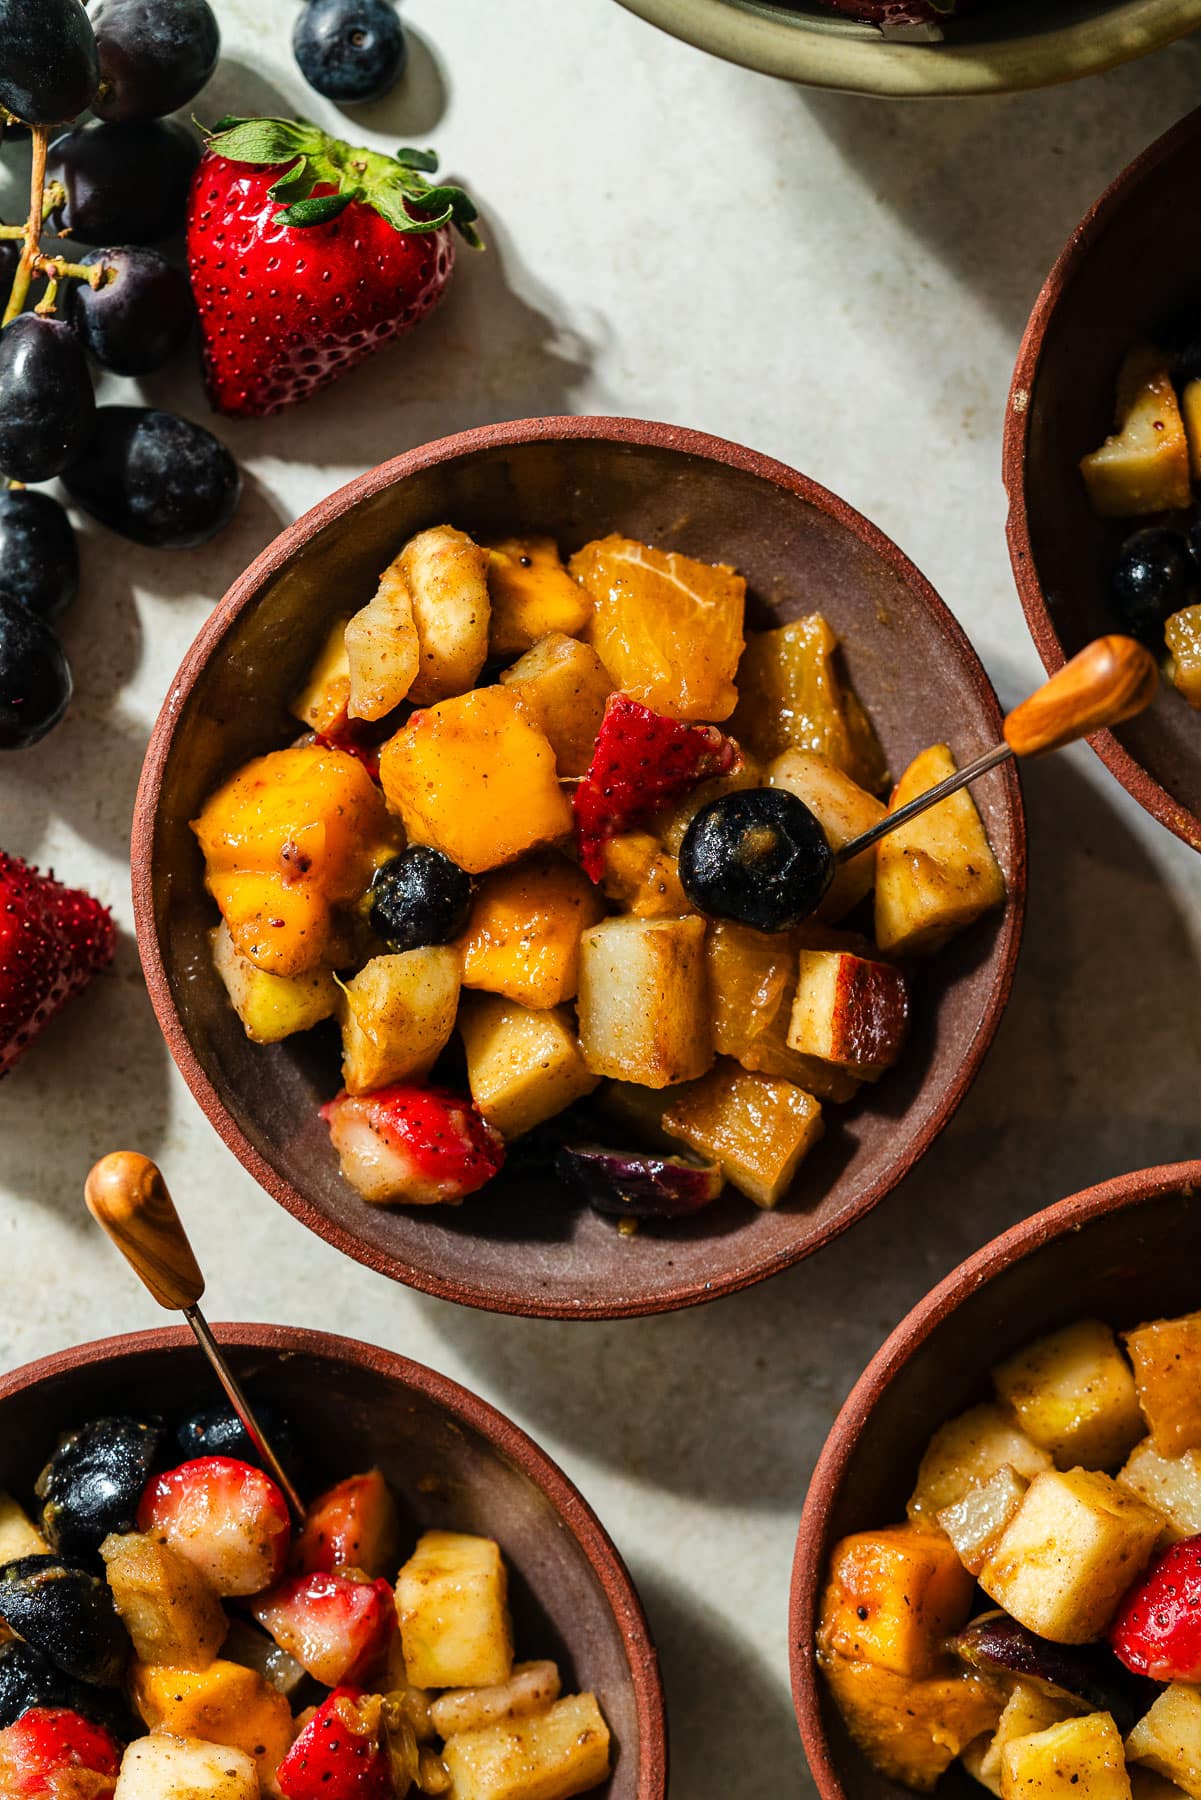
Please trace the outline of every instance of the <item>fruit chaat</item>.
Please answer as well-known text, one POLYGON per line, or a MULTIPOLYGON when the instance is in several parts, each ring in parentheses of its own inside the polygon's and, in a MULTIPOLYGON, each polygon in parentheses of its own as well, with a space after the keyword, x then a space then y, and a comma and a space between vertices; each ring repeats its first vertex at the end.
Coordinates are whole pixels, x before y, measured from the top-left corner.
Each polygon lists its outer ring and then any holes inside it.
MULTIPOLYGON (((403 1800, 406 1795, 453 1795, 454 1800, 566 1800, 601 1783, 609 1773, 609 1731, 593 1694, 562 1695, 554 1661, 515 1662, 503 1555, 497 1542, 448 1529, 409 1534, 378 1468, 353 1475, 315 1497, 298 1527, 232 1413, 206 1411, 169 1430, 159 1419, 102 1416, 61 1439, 35 1485, 36 1511, 0 1494, 0 1794, 61 1800, 403 1800)), ((294 1460, 286 1424, 262 1406, 277 1444, 294 1460)))
POLYGON ((767 631, 746 631, 744 579, 734 570, 613 535, 585 544, 566 562, 548 537, 481 542, 445 525, 412 537, 382 575, 374 597, 334 625, 293 705, 306 735, 241 767, 209 797, 194 826, 221 921, 211 933, 215 966, 250 1039, 267 1045, 335 1019, 341 1038, 341 1090, 322 1108, 345 1178, 371 1203, 459 1202, 497 1174, 511 1145, 556 1156, 560 1172, 598 1209, 625 1218, 693 1213, 730 1183, 762 1208, 777 1204, 823 1129, 823 1106, 848 1102, 901 1055, 911 1010, 909 966, 1004 900, 1004 881, 971 796, 962 791, 814 884, 815 864, 956 768, 945 744, 923 751, 887 797, 886 762, 870 721, 843 673, 835 631, 817 612, 767 631))
POLYGON ((818 1630, 818 1661, 851 1735, 877 1770, 917 1791, 929 1791, 957 1757, 969 1774, 1001 1799, 1175 1800, 1201 1791, 1201 1312, 1148 1322, 1118 1336, 1099 1319, 1077 1322, 1012 1355, 992 1371, 992 1396, 940 1427, 924 1451, 904 1523, 853 1533, 833 1548, 818 1630))

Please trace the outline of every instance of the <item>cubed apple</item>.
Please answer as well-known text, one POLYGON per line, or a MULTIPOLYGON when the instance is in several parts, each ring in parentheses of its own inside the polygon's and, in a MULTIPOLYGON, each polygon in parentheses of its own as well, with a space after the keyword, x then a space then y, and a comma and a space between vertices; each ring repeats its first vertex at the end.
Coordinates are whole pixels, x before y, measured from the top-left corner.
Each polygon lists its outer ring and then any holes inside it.
POLYGON ((343 989, 341 1012, 344 1086, 349 1094, 363 1094, 428 1072, 453 1033, 460 986, 460 962, 458 952, 450 946, 424 946, 411 951, 374 957, 343 989))
POLYGON ((836 951, 802 950, 799 954, 797 981, 787 1036, 788 1046, 802 1054, 830 1062, 861 1079, 873 1080, 894 1064, 903 1046, 909 1015, 908 989, 903 972, 891 965, 836 951))
POLYGON ((1164 1541, 1170 1542, 1201 1534, 1201 1450, 1187 1450, 1178 1457, 1164 1456, 1149 1436, 1136 1445, 1117 1476, 1119 1484, 1153 1507, 1162 1516, 1164 1541))
POLYGON ((792 1084, 747 1071, 723 1059, 703 1078, 674 1093, 661 1121, 666 1132, 704 1157, 719 1164, 726 1179, 761 1207, 772 1209, 788 1191, 802 1161, 824 1131, 820 1102, 792 1084))
POLYGON ((187 1739, 157 1731, 130 1744, 124 1754, 113 1800, 260 1800, 260 1779, 254 1759, 240 1750, 197 1739, 187 1739))
POLYGON ((395 1591, 407 1677, 415 1687, 436 1689, 491 1685, 509 1680, 513 1661, 505 1563, 495 1541, 470 1534, 427 1530, 401 1570, 395 1591))
POLYGON ((475 895, 466 932, 459 945, 463 958, 463 986, 498 993, 526 1007, 553 1007, 575 996, 578 988, 581 932, 601 919, 605 909, 593 885, 576 865, 552 852, 534 856, 483 877, 475 895))
POLYGON ((403 553, 384 570, 374 597, 349 620, 344 631, 349 680, 348 716, 372 720, 382 718, 409 695, 418 671, 420 648, 413 608, 413 598, 404 569, 403 553))
MULTIPOLYGON (((772 760, 766 771, 768 784, 791 792, 801 799, 817 819, 832 849, 837 851, 879 822, 886 812, 885 804, 820 752, 793 749, 772 760)), ((876 855, 873 847, 837 867, 833 881, 817 911, 817 918, 835 920, 842 918, 869 894, 876 879, 876 855)))
POLYGON ((594 1694, 584 1693, 560 1699, 542 1714, 453 1734, 444 1745, 443 1760, 451 1776, 454 1800, 569 1800, 604 1781, 610 1771, 610 1734, 594 1694))
POLYGON ((1065 1697, 1053 1697, 1028 1682, 1018 1680, 1010 1693, 993 1734, 981 1759, 979 1777, 987 1786, 995 1782, 994 1792, 1000 1793, 1003 1751, 1010 1742, 1042 1731, 1053 1725, 1080 1714, 1081 1707, 1065 1697))
POLYGON ((475 684, 488 653, 490 610, 488 579, 489 553, 462 531, 443 524, 418 534, 407 543, 398 561, 409 590, 419 646, 418 666, 407 697, 422 706, 469 691, 475 684))
POLYGON ((938 1511, 937 1521, 952 1543, 964 1567, 974 1575, 978 1574, 1019 1509, 1029 1482, 1008 1465, 996 1471, 984 1484, 972 1488, 955 1503, 938 1511))
POLYGON ((1121 1736, 1110 1714, 1101 1712, 1070 1718, 1023 1737, 1010 1738, 1003 1749, 1001 1759, 1001 1784, 1003 1800, 1103 1800, 1132 1800, 1121 1736))
POLYGON ((30 1556, 48 1554, 50 1545, 17 1501, 8 1492, 0 1492, 0 1564, 30 1556))
POLYGON ((1053 1465, 1050 1454, 1036 1444, 998 1405, 988 1403, 973 1407, 943 1424, 932 1436, 919 1467, 916 1484, 907 1506, 909 1518, 929 1522, 944 1508, 958 1503, 971 1489, 989 1480, 998 1470, 1008 1466, 1028 1481, 1053 1465))
POLYGON ((1201 1449, 1201 1381, 1197 1378, 1201 1360, 1201 1311, 1151 1322, 1122 1335, 1132 1362, 1138 1401, 1156 1448, 1166 1456, 1178 1456, 1186 1450, 1201 1449))
POLYGON ((1141 343, 1132 347, 1118 376, 1117 430, 1095 451, 1082 458, 1080 467, 1093 511, 1104 517, 1128 517, 1186 508, 1190 502, 1189 445, 1165 355, 1152 345, 1141 343))
POLYGON ((491 602, 490 655, 497 657, 524 652, 552 633, 573 638, 583 630, 593 609, 590 595, 566 569, 553 538, 537 535, 511 537, 493 541, 489 548, 488 584, 491 602))
POLYGON ((573 1018, 566 1007, 532 1009, 497 995, 480 993, 465 996, 459 1013, 459 1026, 466 1052, 469 1085, 476 1108, 507 1139, 518 1137, 591 1092, 601 1079, 589 1069, 580 1051, 573 1018))
POLYGON ((1192 1684, 1173 1683, 1160 1693, 1148 1711, 1133 1728, 1126 1742, 1126 1754, 1130 1762, 1139 1764, 1177 1785, 1196 1800, 1201 1800, 1201 1690, 1192 1684))
MULTIPOLYGON (((880 950, 904 957, 929 955, 941 947, 950 937, 1005 901, 1005 881, 971 794, 962 789, 880 840, 876 848, 875 939, 880 950)), ((891 795, 890 810, 895 811, 956 772, 956 763, 948 747, 941 743, 922 752, 909 766, 891 795)))
MULTIPOLYGON (((518 661, 500 674, 500 681, 520 699, 553 747, 560 776, 582 776, 589 767, 608 698, 615 684, 593 649, 560 631, 553 631, 540 638, 518 661)), ((578 595, 583 591, 572 583, 578 595)))
POLYGON ((992 1374, 998 1396, 1029 1437, 1050 1453, 1058 1468, 1081 1467, 1109 1470, 1117 1469, 1144 1432, 1133 1376, 1110 1328, 1098 1320, 1082 1320, 1032 1344, 998 1366, 992 1374))
POLYGON ((332 970, 324 966, 296 976, 278 976, 260 968, 237 951, 225 921, 208 933, 214 966, 249 1039, 256 1044, 270 1044, 310 1028, 337 1011, 339 992, 332 970))
POLYGON ((943 1654, 943 1640, 967 1621, 975 1586, 943 1532, 907 1524, 856 1533, 839 1541, 831 1556, 829 1580, 822 1603, 820 1640, 825 1649, 853 1658, 869 1661, 904 1675, 920 1676, 933 1673, 943 1654))
POLYGON ((676 918, 611 917, 587 929, 581 937, 578 1006, 580 1042, 587 1065, 596 1074, 659 1088, 695 1079, 711 1065, 714 1055, 705 984, 704 953, 705 923, 699 916, 676 918))
POLYGON ((166 1665, 186 1671, 205 1670, 214 1662, 230 1624, 219 1597, 197 1566, 169 1544, 136 1532, 108 1535, 99 1548, 114 1603, 133 1644, 136 1657, 142 1665, 166 1665))

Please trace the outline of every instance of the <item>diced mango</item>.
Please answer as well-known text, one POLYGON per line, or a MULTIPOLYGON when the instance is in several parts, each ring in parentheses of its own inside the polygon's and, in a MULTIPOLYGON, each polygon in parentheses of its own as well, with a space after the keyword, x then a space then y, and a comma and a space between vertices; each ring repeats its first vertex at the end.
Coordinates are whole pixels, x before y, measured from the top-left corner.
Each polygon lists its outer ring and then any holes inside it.
MULTIPOLYGON (((540 638, 518 661, 500 674, 500 681, 516 695, 552 745, 560 777, 584 775, 590 763, 609 694, 613 691, 613 681, 593 649, 558 630, 540 638)), ((583 591, 573 582, 576 593, 583 591)))
POLYGON ((943 1640, 967 1621, 974 1589, 973 1580, 961 1564, 951 1543, 941 1531, 905 1524, 852 1534, 838 1542, 831 1556, 829 1582, 823 1597, 819 1641, 824 1649, 912 1677, 934 1673, 943 1654, 943 1640))
POLYGON ((1179 1317, 1163 1319, 1143 1325, 1122 1335, 1133 1364, 1138 1402, 1157 1450, 1168 1456, 1177 1456, 1187 1450, 1201 1449, 1201 1381, 1197 1375, 1201 1362, 1201 1311, 1179 1317))
POLYGON ((1004 1690, 977 1673, 966 1670, 920 1678, 907 1677, 869 1662, 853 1660, 824 1649, 819 1655, 820 1665, 853 1739, 878 1771, 916 1791, 928 1793, 955 1757, 974 1739, 995 1728, 1004 1700, 1004 1690))
POLYGON ((470 1090, 477 1109, 507 1140, 521 1135, 592 1091, 600 1081, 583 1060, 570 1011, 566 1007, 531 1009, 495 994, 466 995, 458 1019, 466 1053, 470 1090))
MULTIPOLYGON (((902 956, 928 955, 942 946, 947 939, 1005 900, 1005 881, 970 792, 961 789, 881 840, 876 849, 875 937, 880 950, 902 956)), ((955 761, 946 745, 935 745, 922 752, 909 766, 891 795, 890 810, 895 811, 957 771, 955 761)))
POLYGON ((574 637, 584 629, 592 609, 591 597, 566 569, 553 539, 542 535, 499 539, 490 546, 487 576, 492 612, 489 652, 495 657, 522 653, 552 632, 574 637))
POLYGON ((460 942, 464 985, 500 994, 527 1007, 553 1007, 574 996, 578 988, 581 932, 601 919, 605 911, 595 888, 578 867, 560 856, 545 853, 492 873, 481 881, 473 902, 467 930, 460 942))
POLYGON ((838 638, 822 614, 812 614, 767 632, 750 634, 738 674, 738 704, 730 723, 733 735, 765 763, 792 749, 819 753, 850 776, 861 787, 873 793, 882 785, 887 767, 871 723, 838 669, 838 638))
POLYGON ((498 1544, 475 1535, 442 1531, 426 1531, 400 1572, 395 1593, 408 1681, 422 1689, 490 1685, 509 1680, 513 1661, 511 1627, 508 1613, 507 1574, 498 1544))
POLYGON ((679 880, 677 859, 666 852, 650 833, 632 832, 609 839, 603 846, 603 890, 622 910, 638 917, 680 916, 693 911, 679 880))
POLYGON ((823 1134, 821 1106, 812 1095, 781 1080, 750 1072, 723 1060, 706 1076, 671 1095, 662 1120, 665 1132, 721 1166, 724 1177, 761 1207, 773 1208, 789 1189, 802 1160, 823 1134))
POLYGON ((1012 1356, 994 1370, 994 1382, 999 1398, 1029 1437, 1050 1453, 1059 1469, 1082 1467, 1111 1470, 1119 1466, 1143 1433, 1134 1379, 1110 1328, 1098 1320, 1083 1320, 1038 1341, 1012 1356))
POLYGON ((291 1745, 293 1730, 291 1709, 285 1696, 270 1686, 262 1676, 241 1665, 219 1659, 200 1672, 134 1663, 130 1680, 134 1706, 151 1731, 230 1746, 255 1759, 263 1784, 273 1781, 275 1770, 291 1745))

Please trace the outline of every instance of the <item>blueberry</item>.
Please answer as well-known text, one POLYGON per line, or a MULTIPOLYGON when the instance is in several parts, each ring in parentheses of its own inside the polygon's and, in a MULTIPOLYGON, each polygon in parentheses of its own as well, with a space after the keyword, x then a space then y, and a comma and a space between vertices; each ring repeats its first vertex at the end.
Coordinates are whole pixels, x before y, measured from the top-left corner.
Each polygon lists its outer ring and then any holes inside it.
POLYGON ((679 874, 686 896, 699 911, 769 932, 791 928, 812 915, 833 880, 834 862, 830 846, 815 815, 795 794, 779 788, 756 788, 724 794, 700 809, 691 822, 679 850, 679 874))
POLYGON ((94 250, 82 259, 86 265, 102 264, 107 272, 97 289, 82 281, 72 286, 70 320, 89 352, 106 368, 123 375, 142 375, 160 368, 188 341, 195 315, 190 286, 186 275, 153 249, 133 246, 94 250))
MULTIPOLYGON (((229 1406, 199 1410, 181 1422, 175 1430, 175 1440, 182 1458, 188 1461, 211 1456, 229 1457, 260 1467, 264 1466, 235 1412, 229 1406)), ((292 1430, 275 1407, 251 1394, 250 1398, 254 1413, 268 1442, 290 1474, 294 1475, 296 1454, 292 1430)))
POLYGON ((0 1567, 0 1616, 25 1640, 32 1644, 69 1676, 102 1686, 117 1686, 121 1681, 130 1646, 106 1582, 87 1570, 66 1562, 54 1553, 23 1557, 0 1567))
POLYGON ((18 316, 0 332, 0 472, 19 482, 40 482, 59 474, 79 451, 90 430, 94 412, 93 391, 85 357, 76 336, 63 321, 30 313, 18 316))
POLYGON ((133 1417, 102 1417, 63 1437, 38 1479, 35 1492, 43 1502, 42 1528, 52 1548, 69 1557, 83 1557, 95 1552, 110 1532, 129 1532, 134 1526, 138 1505, 150 1475, 162 1435, 161 1427, 133 1417))
POLYGON ((295 58, 306 81, 323 96, 344 104, 368 102, 384 95, 404 72, 408 47, 395 7, 386 0, 308 0, 295 24, 292 41, 295 58))
POLYGON ((109 122, 129 122, 161 117, 188 104, 209 79, 217 63, 220 44, 219 26, 208 0, 96 0, 89 15, 98 46, 101 86, 91 110, 109 122))
POLYGON ((38 615, 52 625, 69 607, 78 590, 79 560, 74 532, 64 507, 49 495, 35 489, 0 489, 0 603, 8 601, 38 615))
POLYGON ((232 456, 213 434, 193 423, 161 410, 111 405, 97 409, 95 427, 80 457, 63 474, 63 483, 77 504, 104 524, 141 544, 178 549, 206 542, 230 521, 240 496, 240 479, 232 456))
POLYGON ((73 118, 90 104, 100 77, 98 53, 92 26, 79 0, 0 0, 0 104, 25 124, 53 125, 73 118))
POLYGON ((447 943, 466 928, 473 891, 472 877, 441 852, 430 847, 414 846, 379 867, 370 888, 369 924, 394 952, 404 952, 419 947, 447 943))
POLYGON ((25 748, 39 740, 60 721, 69 703, 73 687, 70 670, 57 637, 44 620, 20 606, 0 598, 0 749, 25 748))
POLYGON ((183 227, 190 181, 200 156, 200 144, 194 133, 177 120, 151 120, 127 125, 96 121, 63 134, 49 146, 47 179, 58 180, 66 190, 66 201, 51 214, 56 227, 86 245, 153 243, 183 227))
POLYGON ((1137 529, 1123 540, 1109 571, 1109 602, 1125 630, 1155 649, 1162 645, 1164 624, 1169 616, 1189 603, 1198 581, 1198 572, 1190 554, 1188 541, 1180 531, 1162 525, 1137 529))

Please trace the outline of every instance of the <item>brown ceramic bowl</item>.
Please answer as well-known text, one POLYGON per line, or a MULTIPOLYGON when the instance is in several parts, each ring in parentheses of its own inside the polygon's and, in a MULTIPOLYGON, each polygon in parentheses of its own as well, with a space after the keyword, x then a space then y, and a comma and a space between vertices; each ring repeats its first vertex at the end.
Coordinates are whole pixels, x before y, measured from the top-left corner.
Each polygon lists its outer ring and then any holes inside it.
POLYGON ((567 418, 506 423, 427 445, 363 475, 286 530, 229 590, 185 658, 151 740, 137 800, 132 856, 137 935, 150 992, 173 1056, 211 1122, 266 1190, 311 1228, 370 1267, 445 1298, 533 1316, 610 1317, 668 1310, 742 1287, 800 1260, 863 1215, 911 1168, 949 1118, 977 1071, 1009 993, 1025 900, 1024 826, 1018 783, 1011 769, 990 774, 975 790, 1010 888, 1006 910, 960 939, 920 977, 915 1034, 900 1067, 859 1106, 830 1113, 831 1128, 778 1211, 762 1212, 732 1191, 691 1220, 629 1239, 516 1158, 495 1184, 457 1209, 370 1207, 342 1180, 316 1109, 338 1086, 334 1055, 308 1041, 263 1050, 248 1043, 209 962, 205 933, 214 919, 189 823, 215 785, 246 759, 296 736, 285 708, 331 621, 355 596, 371 594, 378 573, 411 532, 447 520, 480 534, 520 528, 553 534, 567 550, 612 529, 740 567, 750 581, 752 622, 783 621, 820 604, 844 639, 850 671, 897 770, 931 739, 946 738, 962 761, 997 740, 1001 716, 985 673, 955 620, 898 549, 846 505, 794 471, 718 439, 640 421, 567 418))
MULTIPOLYGON (((267 1325, 232 1324, 215 1328, 237 1374, 282 1412, 294 1429, 306 1493, 365 1467, 381 1467, 397 1497, 404 1522, 414 1532, 433 1527, 480 1533, 497 1538, 509 1563, 516 1643, 528 1654, 554 1657, 562 1666, 565 1690, 595 1690, 614 1736, 614 1767, 597 1800, 665 1800, 667 1777, 664 1701, 657 1660, 638 1596, 611 1540, 576 1488, 534 1442, 494 1408, 445 1377, 388 1351, 331 1334, 267 1325)), ((0 1487, 27 1496, 57 1435, 93 1416, 134 1410, 178 1418, 218 1398, 213 1376, 187 1328, 172 1328, 119 1336, 67 1350, 0 1376, 0 1487)))
MULTIPOLYGON (((1150 1317, 1197 1309, 1201 1298, 1201 1161, 1135 1172, 1083 1191, 1023 1221, 965 1261, 908 1314, 868 1365, 836 1418, 812 1478, 800 1523, 790 1597, 790 1654, 794 1699, 806 1754, 822 1800, 901 1800, 909 1791, 873 1771, 851 1742, 815 1665, 814 1636, 828 1553, 843 1534, 902 1518, 922 1453, 933 1430, 957 1412, 989 1396, 989 1371, 998 1360, 1043 1334, 1081 1318, 1099 1317, 1120 1328, 1150 1317)), ((979 1786, 956 1764, 942 1779, 937 1792, 947 1800, 977 1800, 979 1786)))
MULTIPOLYGON (((1003 476, 1009 500, 1008 533, 1012 565, 1029 627, 1048 672, 1058 669, 1089 640, 1115 626, 1104 600, 1104 568, 1115 541, 1115 522, 1099 520, 1089 507, 1077 463, 1111 431, 1116 370, 1133 340, 1152 334, 1180 307, 1201 301, 1201 240, 1187 227, 1201 181, 1201 109, 1193 112, 1127 167, 1076 228, 1043 286, 1024 335, 1011 388, 1004 436, 1003 476)), ((1114 775, 1147 810, 1193 847, 1201 850, 1201 722, 1182 697, 1165 684, 1148 712, 1089 741, 1114 775)))

